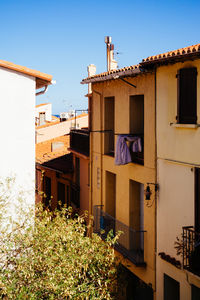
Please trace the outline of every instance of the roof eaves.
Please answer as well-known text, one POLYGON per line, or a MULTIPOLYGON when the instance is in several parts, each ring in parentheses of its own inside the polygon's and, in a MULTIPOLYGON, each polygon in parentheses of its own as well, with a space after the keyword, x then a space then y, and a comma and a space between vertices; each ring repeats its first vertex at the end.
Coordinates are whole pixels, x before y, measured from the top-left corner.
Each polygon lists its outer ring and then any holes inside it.
POLYGON ((99 82, 110 80, 117 79, 121 77, 132 76, 140 74, 142 72, 138 65, 137 67, 131 69, 130 67, 127 71, 127 68, 116 70, 115 72, 109 73, 110 72, 100 74, 95 76, 84 79, 81 82, 81 84, 86 84, 90 83, 99 82))
POLYGON ((37 82, 39 79, 40 83, 38 85, 38 89, 46 84, 48 85, 52 83, 52 75, 49 75, 45 73, 35 70, 19 65, 15 64, 14 63, 2 60, 0 60, 0 67, 8 69, 21 73, 31 76, 36 78, 37 82))
POLYGON ((200 56, 200 44, 196 44, 198 45, 194 45, 187 47, 183 48, 172 51, 167 52, 162 54, 159 54, 154 56, 150 56, 145 59, 144 58, 140 64, 143 67, 145 67, 157 65, 161 65, 169 63, 173 63, 177 62, 182 61, 199 58, 200 56))

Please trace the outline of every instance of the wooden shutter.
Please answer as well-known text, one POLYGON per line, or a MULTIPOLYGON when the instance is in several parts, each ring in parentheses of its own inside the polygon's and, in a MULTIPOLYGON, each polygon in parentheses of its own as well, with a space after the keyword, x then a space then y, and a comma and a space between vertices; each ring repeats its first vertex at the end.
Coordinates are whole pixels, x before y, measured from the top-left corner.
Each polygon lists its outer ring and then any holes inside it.
POLYGON ((178 99, 177 118, 177 122, 181 124, 195 124, 197 120, 197 69, 195 68, 185 68, 179 70, 177 75, 178 81, 178 99))

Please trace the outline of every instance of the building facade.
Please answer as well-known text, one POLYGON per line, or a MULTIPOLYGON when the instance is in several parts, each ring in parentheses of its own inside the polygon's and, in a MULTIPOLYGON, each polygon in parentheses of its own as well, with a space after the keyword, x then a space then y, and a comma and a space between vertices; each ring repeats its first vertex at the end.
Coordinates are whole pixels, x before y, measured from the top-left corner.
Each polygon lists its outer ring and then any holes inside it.
POLYGON ((156 70, 156 82, 157 116, 156 120, 157 126, 157 181, 159 185, 159 190, 157 202, 157 299, 162 300, 191 300, 200 299, 200 250, 199 246, 200 236, 200 182, 199 178, 200 170, 200 129, 199 129, 200 117, 200 44, 148 58, 141 63, 143 68, 156 70), (177 248, 181 254, 177 255, 177 248))
POLYGON ((64 205, 68 207, 71 206, 77 213, 82 214, 89 209, 89 134, 86 129, 78 130, 73 129, 69 134, 36 144, 36 202, 38 203, 42 201, 45 206, 52 210, 64 205))
POLYGON ((153 299, 155 290, 155 242, 156 234, 155 211, 156 156, 155 147, 155 77, 154 72, 142 72, 137 65, 131 67, 107 72, 84 79, 82 83, 92 84, 92 95, 89 95, 90 143, 90 213, 94 215, 94 231, 100 234, 102 228, 106 233, 112 230, 114 234, 119 230, 123 231, 116 246, 116 254, 126 268, 129 279, 127 285, 121 293, 122 299, 143 299, 153 299), (116 161, 117 154, 123 159, 123 147, 127 148, 131 157, 125 164, 116 161), (142 148, 138 151, 133 150, 134 140, 140 140, 142 148), (146 200, 144 192, 150 188, 151 190, 150 200, 146 200), (120 144, 122 138, 124 145, 120 144))

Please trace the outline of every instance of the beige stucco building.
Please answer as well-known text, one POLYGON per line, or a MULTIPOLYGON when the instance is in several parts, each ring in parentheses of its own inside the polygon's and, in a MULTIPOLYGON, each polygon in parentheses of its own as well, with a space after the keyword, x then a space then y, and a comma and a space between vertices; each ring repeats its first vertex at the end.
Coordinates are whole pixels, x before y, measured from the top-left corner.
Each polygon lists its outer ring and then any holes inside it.
POLYGON ((155 238, 156 234, 155 211, 155 193, 156 173, 155 165, 156 161, 155 142, 155 77, 154 72, 142 72, 138 66, 110 71, 84 79, 81 83, 92 83, 92 93, 89 97, 89 113, 91 126, 90 139, 90 213, 94 215, 94 229, 98 234, 103 228, 106 233, 111 229, 115 232, 120 229, 123 233, 116 248, 116 252, 130 277, 123 291, 125 299, 131 299, 137 294, 139 299, 152 299, 155 291, 155 238), (116 153, 123 156, 119 143, 119 138, 123 138, 124 146, 130 151, 131 159, 130 163, 118 165, 115 161, 116 153), (149 200, 145 200, 144 191, 147 187, 147 183, 151 183, 150 188, 152 193, 149 200), (136 151, 131 148, 138 137, 142 145, 141 151, 136 151))
POLYGON ((200 299, 200 251, 199 247, 200 235, 200 132, 199 125, 200 118, 200 44, 193 46, 147 58, 140 65, 147 70, 156 72, 156 92, 157 112, 156 116, 157 164, 157 181, 159 185, 159 191, 157 201, 157 280, 156 295, 158 300, 190 300, 200 299), (181 243, 181 249, 182 255, 177 256, 175 241, 179 238, 180 243, 182 241, 181 234, 183 234, 183 243, 181 243))
MULTIPOLYGON (((89 66, 89 76, 81 82, 89 85, 88 97, 89 101, 90 144, 90 213, 94 215, 94 231, 104 239, 110 229, 115 234, 119 229, 124 233, 119 237, 119 242, 115 247, 115 252, 127 270, 127 284, 121 293, 122 299, 193 300, 200 299, 200 137, 200 44, 146 58, 138 65, 109 71, 95 75, 93 64, 91 75, 89 66), (142 149, 135 147, 135 139, 141 141, 142 149)), ((110 44, 111 38, 106 36, 107 51, 113 50, 114 46, 110 44)))

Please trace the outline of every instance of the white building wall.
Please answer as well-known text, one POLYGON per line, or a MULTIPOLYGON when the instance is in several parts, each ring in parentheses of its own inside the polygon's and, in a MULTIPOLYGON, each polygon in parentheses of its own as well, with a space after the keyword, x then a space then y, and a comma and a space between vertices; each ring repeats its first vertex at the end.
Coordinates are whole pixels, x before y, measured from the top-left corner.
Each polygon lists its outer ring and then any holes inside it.
POLYGON ((176 257, 176 252, 174 247, 174 243, 176 239, 176 237, 181 235, 183 226, 194 226, 194 169, 192 166, 184 165, 174 163, 160 159, 158 161, 158 180, 160 188, 158 195, 157 220, 158 225, 157 232, 158 236, 158 240, 157 244, 158 252, 164 252, 169 255, 181 260, 180 256, 176 257))
POLYGON ((35 91, 35 78, 33 77, 0 67, 0 99, 1 115, 0 119, 1 135, 0 158, 0 177, 4 178, 7 176, 16 176, 17 188, 19 190, 21 186, 24 191, 30 191, 27 199, 30 204, 34 204, 35 168, 35 91))
POLYGON ((40 113, 44 112, 45 114, 45 120, 47 121, 51 121, 52 119, 52 104, 50 103, 45 104, 40 106, 36 106, 35 109, 35 117, 38 118, 39 118, 39 113, 40 113))
POLYGON ((163 285, 164 279, 164 274, 168 275, 169 276, 180 283, 180 300, 190 300, 191 298, 191 286, 189 282, 187 273, 186 273, 172 265, 162 259, 158 257, 157 262, 157 287, 156 300, 160 300, 164 299, 164 283, 163 285))

